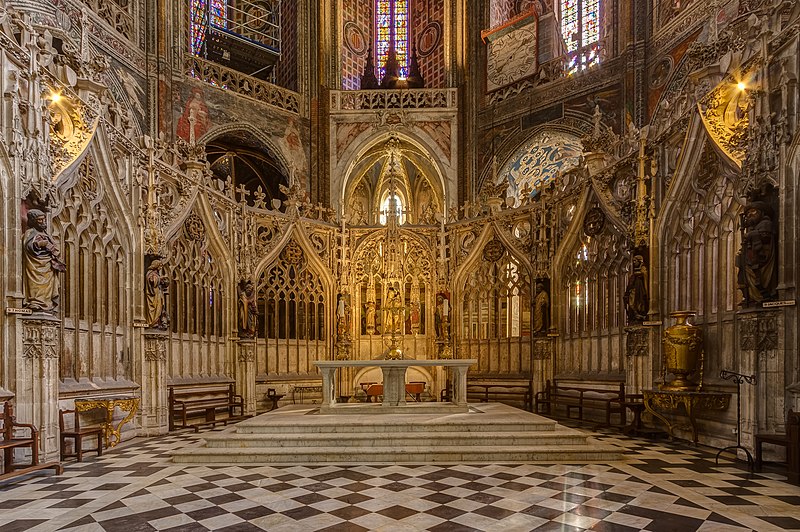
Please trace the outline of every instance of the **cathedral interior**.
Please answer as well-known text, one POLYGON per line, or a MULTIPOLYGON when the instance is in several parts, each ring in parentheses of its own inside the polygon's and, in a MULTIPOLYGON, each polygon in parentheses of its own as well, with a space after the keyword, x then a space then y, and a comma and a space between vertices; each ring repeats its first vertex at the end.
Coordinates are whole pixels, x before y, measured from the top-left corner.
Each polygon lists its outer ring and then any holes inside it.
MULTIPOLYGON (((0 276, 5 304, 0 316, 0 402, 13 406, 16 423, 32 423, 40 462, 60 461, 72 422, 63 413, 72 409, 86 427, 105 423, 108 457, 156 437, 176 444, 173 398, 223 387, 238 395, 241 418, 293 404, 319 404, 325 394, 315 361, 438 360, 474 359, 466 381, 470 402, 498 401, 540 413, 575 412, 556 389, 621 390, 622 421, 669 433, 670 440, 648 439, 698 454, 727 450, 728 469, 745 473, 764 456, 790 505, 800 504, 800 463, 800 338, 798 334, 800 104, 800 2, 781 0, 0 0, 0 276)), ((355 365, 338 373, 334 393, 342 404, 378 400, 381 371, 355 365)), ((435 402, 450 398, 454 388, 444 367, 411 366, 406 377, 416 401, 435 402)), ((719 530, 791 528, 800 522, 778 512, 755 524, 745 511, 715 521, 719 530)), ((603 419, 602 408, 578 410, 579 426, 603 419)), ((7 452, 0 479, 15 469, 9 458, 30 456, 31 448, 7 452)), ((116 530, 81 521, 75 530, 116 530)), ((605 437, 632 444, 606 427, 605 437)))

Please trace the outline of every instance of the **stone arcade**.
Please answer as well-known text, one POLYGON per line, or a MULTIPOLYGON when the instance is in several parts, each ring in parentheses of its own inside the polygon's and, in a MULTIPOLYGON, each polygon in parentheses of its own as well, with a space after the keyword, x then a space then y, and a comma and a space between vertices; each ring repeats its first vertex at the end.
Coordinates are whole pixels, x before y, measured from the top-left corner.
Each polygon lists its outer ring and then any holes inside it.
MULTIPOLYGON (((514 416, 512 406, 601 420, 608 404, 596 399, 576 406, 552 390, 619 388, 649 429, 665 429, 678 441, 694 440, 730 461, 755 455, 756 436, 791 434, 790 411, 800 411, 798 284, 800 3, 789 0, 638 1, 624 0, 0 0, 0 277, 4 298, 0 321, 0 401, 12 404, 17 422, 35 425, 41 462, 57 461, 60 455, 59 410, 81 409, 81 425, 103 425, 121 454, 144 441, 170 442, 170 397, 233 386, 247 420, 223 434, 266 431, 312 409, 369 408, 365 401, 443 403, 514 416), (386 380, 380 366, 409 366, 386 380), (472 359, 466 378, 453 380, 472 359)), ((764 445, 764 458, 790 480, 800 475, 798 445, 764 445)), ((283 429, 275 445, 312 443, 315 437, 283 429)), ((496 433, 497 445, 513 451, 531 436, 496 433)), ((24 464, 32 450, 21 447, 5 455, 24 464)), ((727 515, 742 526, 759 529, 761 523, 727 515)), ((225 437, 208 432, 209 448, 225 437)), ((532 424, 553 422, 527 412, 532 424)))

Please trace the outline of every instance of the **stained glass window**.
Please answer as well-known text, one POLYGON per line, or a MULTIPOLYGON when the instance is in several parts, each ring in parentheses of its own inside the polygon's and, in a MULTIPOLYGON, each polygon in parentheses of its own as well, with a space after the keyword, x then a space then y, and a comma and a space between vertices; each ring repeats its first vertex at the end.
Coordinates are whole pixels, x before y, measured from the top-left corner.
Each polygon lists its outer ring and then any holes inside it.
POLYGON ((582 70, 599 62, 600 18, 601 0, 560 0, 561 30, 569 60, 567 72, 572 73, 582 70))
POLYGON ((226 22, 228 6, 226 0, 190 0, 190 14, 191 52, 200 56, 205 38, 205 28, 207 17, 210 17, 210 24, 224 28, 226 27, 226 22))
POLYGON ((378 80, 382 80, 385 74, 385 65, 392 43, 394 43, 395 54, 399 67, 399 74, 401 78, 407 77, 408 73, 409 52, 408 48, 409 36, 409 6, 410 0, 377 0, 375 13, 376 31, 376 43, 375 47, 376 53, 376 60, 378 67, 378 80))

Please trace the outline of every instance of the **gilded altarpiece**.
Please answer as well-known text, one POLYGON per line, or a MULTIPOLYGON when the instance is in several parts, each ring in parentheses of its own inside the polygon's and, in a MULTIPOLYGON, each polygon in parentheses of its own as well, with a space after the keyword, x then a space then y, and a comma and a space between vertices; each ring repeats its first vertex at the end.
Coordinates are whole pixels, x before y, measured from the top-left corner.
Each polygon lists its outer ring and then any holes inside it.
MULTIPOLYGON (((388 349, 388 339, 393 333, 400 338, 404 358, 431 359, 436 357, 434 344, 436 326, 434 314, 437 285, 437 260, 434 254, 437 230, 427 227, 399 228, 393 237, 385 228, 352 230, 356 242, 352 260, 354 316, 355 359, 373 359, 382 357, 388 349), (392 311, 391 306, 397 306, 397 312, 392 311)), ((422 373, 411 380, 430 380, 428 373, 422 373)), ((356 387, 363 376, 355 375, 353 383, 356 387)))

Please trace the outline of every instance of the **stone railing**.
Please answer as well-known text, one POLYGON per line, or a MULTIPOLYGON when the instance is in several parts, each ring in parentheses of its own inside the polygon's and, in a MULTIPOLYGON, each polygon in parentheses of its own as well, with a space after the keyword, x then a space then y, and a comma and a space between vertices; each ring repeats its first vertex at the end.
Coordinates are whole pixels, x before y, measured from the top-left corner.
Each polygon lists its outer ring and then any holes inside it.
POLYGON ((189 76, 207 83, 215 87, 233 92, 283 110, 298 114, 302 113, 302 98, 300 94, 288 90, 209 61, 195 55, 186 55, 186 72, 189 76))
POLYGON ((330 107, 332 112, 390 109, 453 109, 457 107, 457 89, 399 89, 395 90, 369 90, 347 91, 330 91, 330 107))

